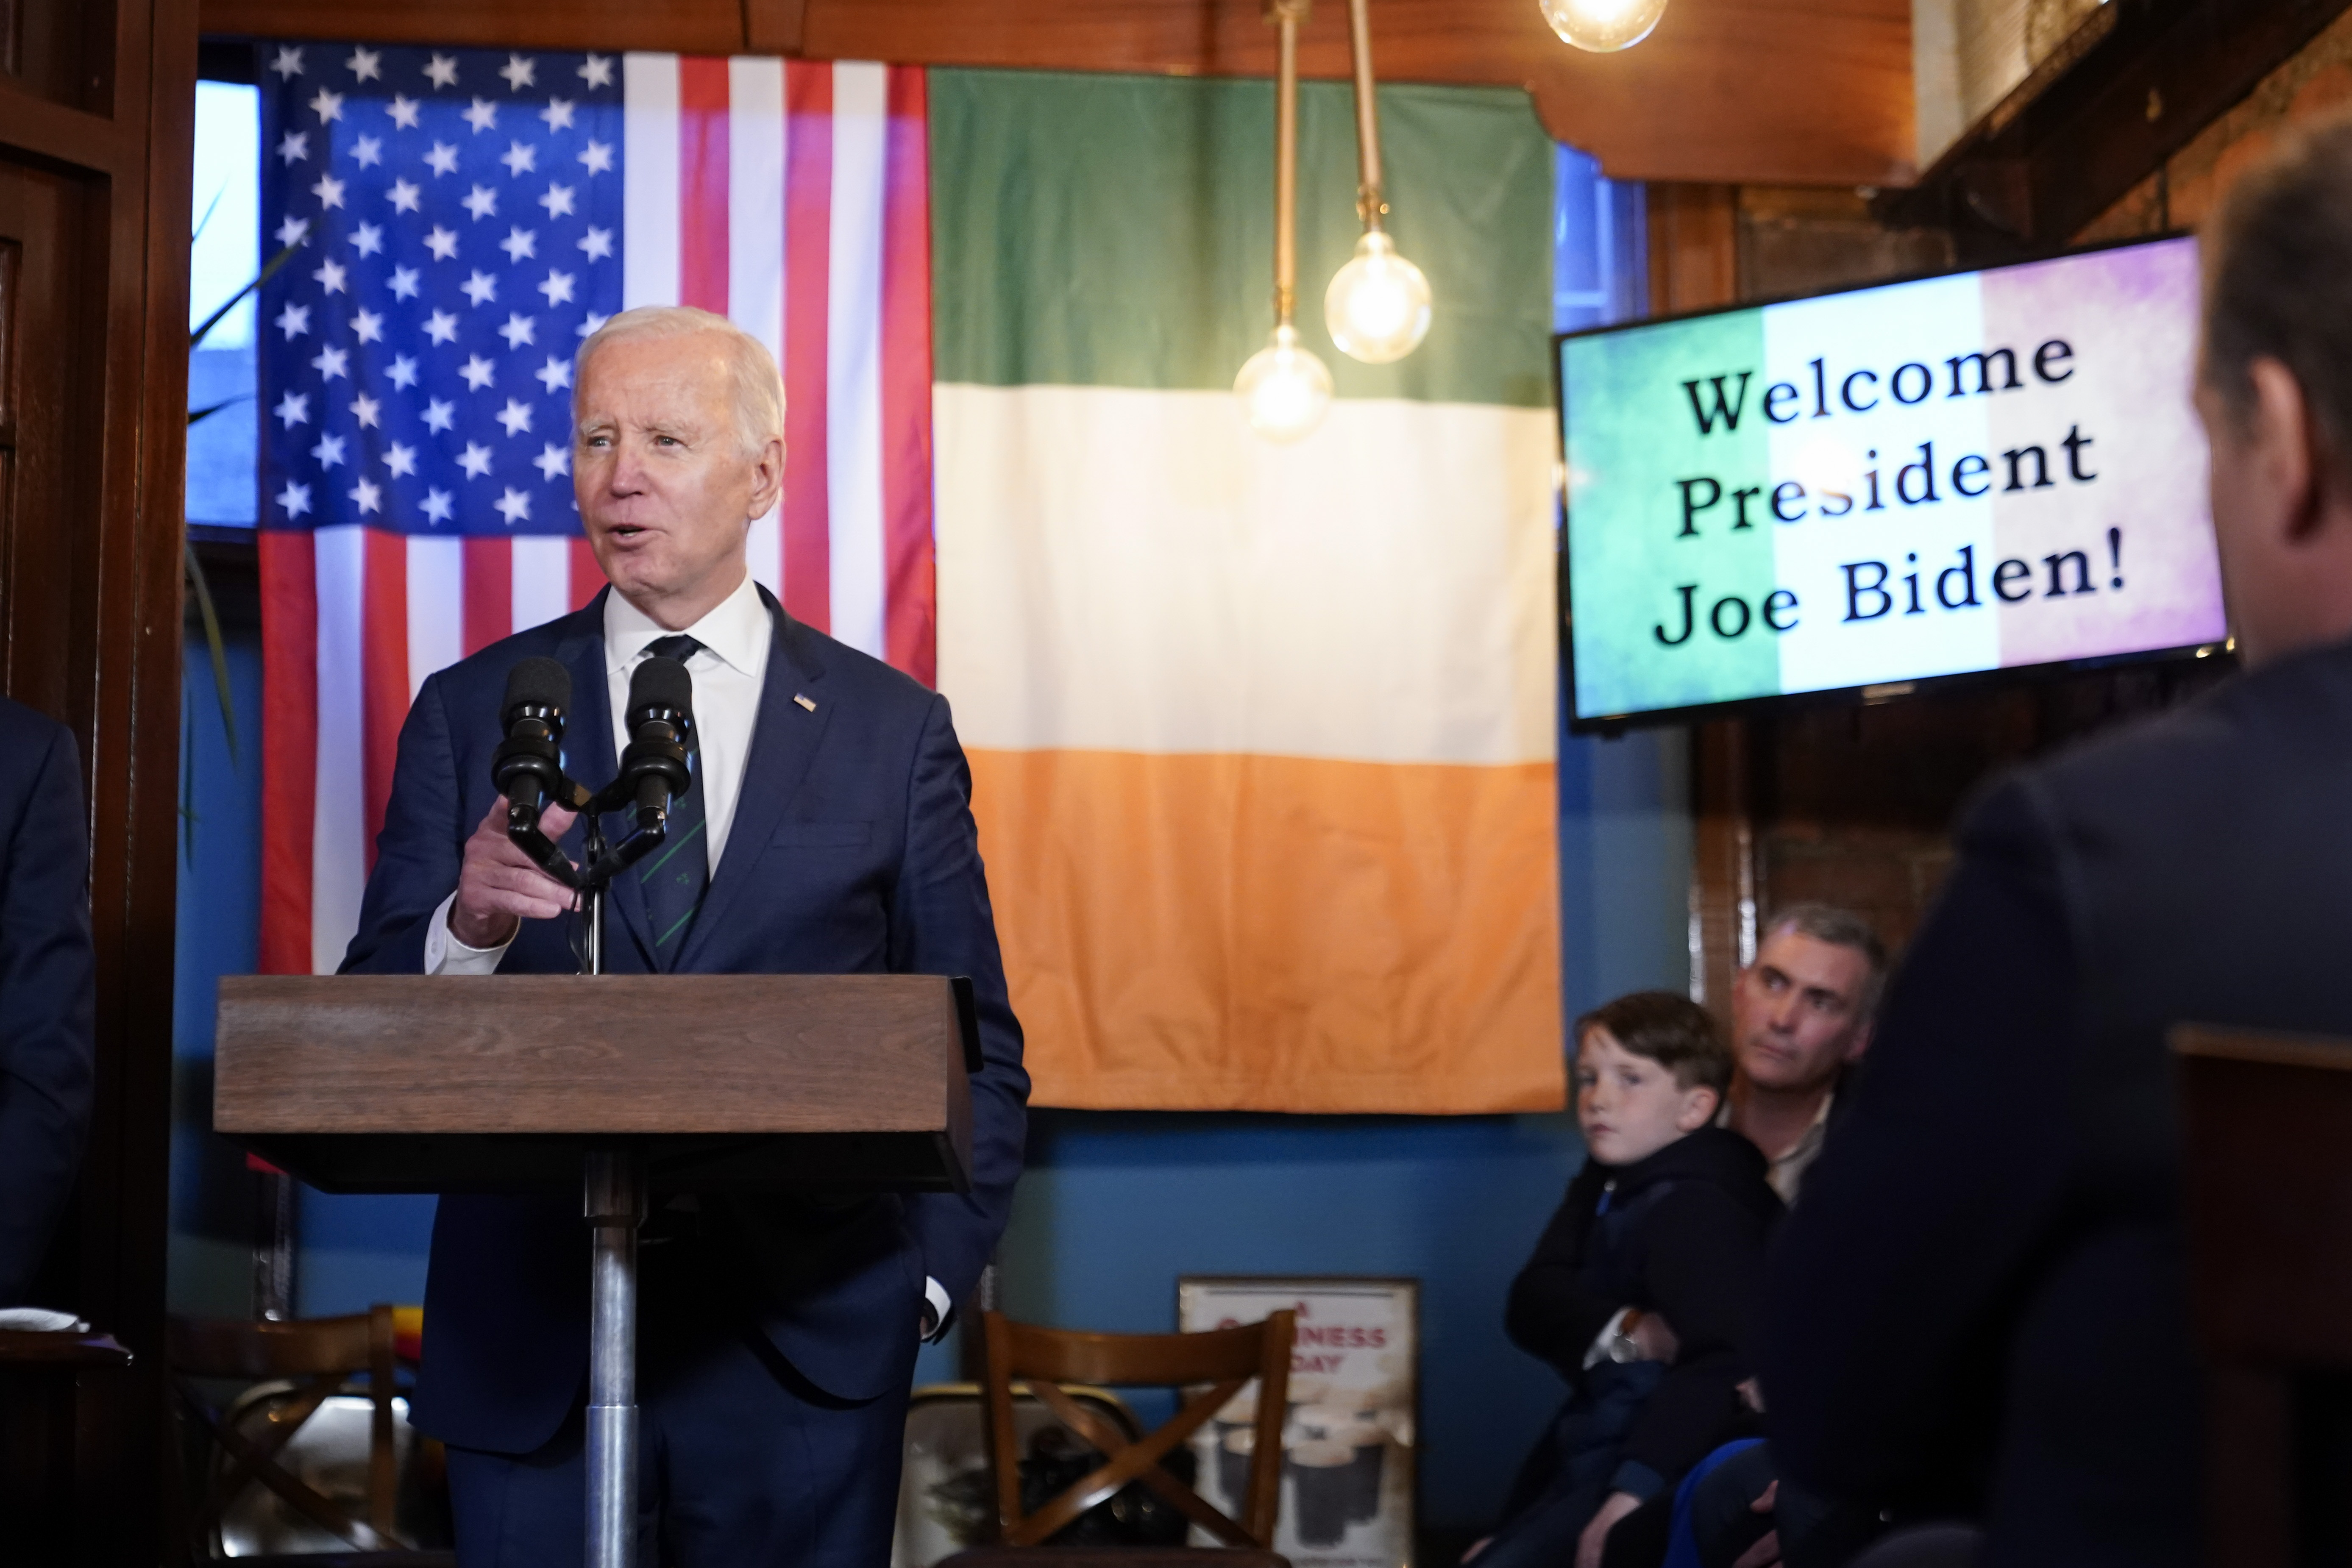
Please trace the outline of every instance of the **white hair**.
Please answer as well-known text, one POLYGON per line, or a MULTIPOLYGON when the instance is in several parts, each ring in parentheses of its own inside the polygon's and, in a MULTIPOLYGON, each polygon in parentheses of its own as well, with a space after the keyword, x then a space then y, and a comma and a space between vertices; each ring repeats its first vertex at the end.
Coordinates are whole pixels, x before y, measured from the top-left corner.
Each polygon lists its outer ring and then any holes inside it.
POLYGON ((582 343, 575 359, 575 402, 592 355, 616 342, 634 340, 678 338, 707 332, 719 336, 730 374, 734 417, 746 456, 757 457, 770 440, 781 440, 784 434, 784 391, 776 362, 765 345, 727 317, 693 307, 657 305, 629 308, 611 318, 582 343))

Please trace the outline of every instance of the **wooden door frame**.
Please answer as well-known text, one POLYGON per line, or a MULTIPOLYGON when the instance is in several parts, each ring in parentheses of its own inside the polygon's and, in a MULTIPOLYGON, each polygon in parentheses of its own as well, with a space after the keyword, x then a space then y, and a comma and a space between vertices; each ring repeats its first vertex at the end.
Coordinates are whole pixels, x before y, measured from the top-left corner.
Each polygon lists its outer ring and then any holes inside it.
MULTIPOLYGON (((195 0, 50 0, 50 26, 74 33, 79 75, 41 82, 0 78, 0 158, 83 183, 106 268, 88 315, 100 428, 73 441, 61 517, 18 508, 13 528, 64 529, 72 548, 40 554, 37 571, 16 573, 0 611, 0 685, 69 725, 81 752, 92 852, 90 894, 97 961, 97 1074, 91 1131, 80 1178, 42 1277, 51 1294, 133 1352, 133 1376, 81 1416, 75 1491, 90 1501, 77 1561, 153 1563, 167 1549, 157 1500, 163 1495, 162 1368, 168 1213, 181 653, 189 244, 198 14, 195 0)), ((18 372, 28 387, 56 368, 27 364, 18 372)))

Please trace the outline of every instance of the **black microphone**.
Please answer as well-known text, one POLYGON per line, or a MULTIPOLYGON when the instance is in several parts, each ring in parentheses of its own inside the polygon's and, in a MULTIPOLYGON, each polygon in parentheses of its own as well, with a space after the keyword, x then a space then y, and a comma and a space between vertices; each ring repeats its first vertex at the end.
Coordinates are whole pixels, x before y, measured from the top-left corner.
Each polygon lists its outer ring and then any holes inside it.
POLYGON ((671 803, 692 789, 692 772, 688 764, 688 744, 693 731, 692 679, 682 661, 656 655, 641 662, 633 673, 625 716, 629 737, 611 795, 634 802, 639 833, 665 834, 671 803))
POLYGON ((493 758, 493 776, 496 788, 509 801, 509 831, 535 828, 544 803, 564 792, 560 749, 572 693, 571 674, 565 665, 551 657, 531 657, 520 662, 509 671, 501 708, 501 726, 506 737, 493 758))

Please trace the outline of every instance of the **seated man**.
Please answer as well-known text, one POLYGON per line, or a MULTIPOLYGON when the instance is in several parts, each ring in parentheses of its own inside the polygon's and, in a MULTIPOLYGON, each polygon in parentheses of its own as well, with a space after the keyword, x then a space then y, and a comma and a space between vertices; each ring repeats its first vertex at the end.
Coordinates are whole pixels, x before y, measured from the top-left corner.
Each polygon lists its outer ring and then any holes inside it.
POLYGON ((1738 1348, 1760 1283, 1765 1240, 1781 1208, 1755 1145, 1714 1124, 1733 1071, 1730 1054, 1703 1008, 1668 992, 1642 992, 1620 998, 1577 1021, 1576 1111, 1590 1155, 1511 1290, 1506 1326, 1517 1344, 1552 1364, 1571 1385, 1571 1395, 1521 1470, 1496 1532, 1469 1554, 1484 1568, 1596 1568, 1613 1526, 1746 1425, 1735 1389, 1747 1375, 1738 1348))
MULTIPOLYGON (((1731 996, 1737 1067, 1721 1124, 1748 1138, 1765 1155, 1773 1188, 1793 1209, 1803 1181, 1832 1131, 1851 1111, 1888 964, 1885 948, 1866 921, 1851 912, 1816 903, 1786 906, 1768 922, 1754 961, 1740 972, 1731 996)), ((1756 1443, 1712 1466, 1695 1486, 1689 1510, 1696 1554, 1703 1568, 1774 1562, 1780 1556, 1778 1536, 1751 1557, 1745 1556, 1775 1527, 1799 1539, 1798 1556, 1805 1556, 1803 1537, 1838 1527, 1811 1498, 1780 1492, 1771 1450, 1756 1443)))
POLYGON ((1753 961, 1739 973, 1732 996, 1735 1071, 1721 1122, 1756 1145, 1768 1161, 1768 1178, 1783 1201, 1791 1206, 1831 1128, 1853 1105, 1850 1089, 1871 1036, 1872 1019, 1887 969, 1886 950, 1871 926, 1857 914, 1819 904, 1796 904, 1780 910, 1767 925, 1753 961))

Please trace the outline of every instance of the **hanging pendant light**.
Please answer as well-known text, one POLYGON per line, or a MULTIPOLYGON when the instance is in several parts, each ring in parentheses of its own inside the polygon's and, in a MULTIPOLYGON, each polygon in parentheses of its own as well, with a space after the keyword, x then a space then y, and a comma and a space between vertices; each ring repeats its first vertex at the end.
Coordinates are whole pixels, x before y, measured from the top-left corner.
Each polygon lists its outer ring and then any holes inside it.
POLYGON ((1640 43, 1656 27, 1668 0, 1538 0, 1546 20, 1559 37, 1574 47, 1595 52, 1615 52, 1640 43))
POLYGON ((1424 274, 1399 253, 1381 224, 1386 207, 1379 144, 1375 86, 1370 57, 1367 0, 1349 0, 1360 172, 1358 212, 1364 229, 1352 258, 1334 277, 1326 294, 1326 321, 1334 343, 1344 352, 1366 363, 1388 363, 1410 354, 1425 337, 1431 321, 1431 292, 1424 274))
POLYGON ((1296 273, 1295 232, 1297 156, 1297 28, 1308 11, 1307 0, 1266 0, 1265 16, 1279 28, 1279 64, 1276 126, 1276 136, 1275 327, 1268 344, 1244 363, 1234 385, 1251 427, 1262 437, 1285 444, 1303 438, 1321 423, 1333 394, 1329 370, 1302 343, 1294 324, 1296 273))

